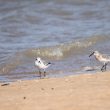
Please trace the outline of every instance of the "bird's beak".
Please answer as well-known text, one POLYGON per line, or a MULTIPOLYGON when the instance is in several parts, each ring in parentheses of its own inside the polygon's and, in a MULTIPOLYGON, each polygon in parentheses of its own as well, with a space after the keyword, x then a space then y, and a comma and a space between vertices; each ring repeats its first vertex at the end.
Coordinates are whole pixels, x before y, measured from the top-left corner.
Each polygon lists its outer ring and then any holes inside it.
POLYGON ((94 53, 94 52, 90 54, 89 57, 91 57, 94 53))

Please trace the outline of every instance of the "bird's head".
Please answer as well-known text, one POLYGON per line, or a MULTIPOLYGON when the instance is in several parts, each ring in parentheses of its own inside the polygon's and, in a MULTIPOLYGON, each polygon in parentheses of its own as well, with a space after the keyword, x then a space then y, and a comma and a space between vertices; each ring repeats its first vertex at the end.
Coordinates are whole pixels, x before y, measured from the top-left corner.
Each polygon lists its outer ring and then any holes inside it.
POLYGON ((97 51, 92 52, 89 56, 90 57, 93 55, 97 56, 98 54, 99 56, 99 52, 97 51))
POLYGON ((37 56, 36 61, 40 61, 41 59, 42 58, 38 57, 37 56))

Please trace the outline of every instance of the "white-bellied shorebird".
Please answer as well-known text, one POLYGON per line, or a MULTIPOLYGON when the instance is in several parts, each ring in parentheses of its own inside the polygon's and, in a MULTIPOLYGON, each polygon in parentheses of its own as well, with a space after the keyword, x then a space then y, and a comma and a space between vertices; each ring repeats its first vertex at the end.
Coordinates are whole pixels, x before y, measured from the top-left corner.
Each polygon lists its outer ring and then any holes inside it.
POLYGON ((97 51, 92 52, 89 56, 90 58, 93 54, 95 57, 97 61, 98 59, 98 61, 103 63, 103 65, 101 69, 102 73, 104 71, 106 71, 106 67, 107 65, 110 61, 110 56, 107 56, 102 54, 97 51))
POLYGON ((45 70, 52 64, 49 62, 48 63, 44 61, 39 57, 35 60, 35 67, 36 65, 39 70, 40 78, 41 76, 41 70, 43 70, 44 72, 44 76, 46 76, 46 71, 45 70))

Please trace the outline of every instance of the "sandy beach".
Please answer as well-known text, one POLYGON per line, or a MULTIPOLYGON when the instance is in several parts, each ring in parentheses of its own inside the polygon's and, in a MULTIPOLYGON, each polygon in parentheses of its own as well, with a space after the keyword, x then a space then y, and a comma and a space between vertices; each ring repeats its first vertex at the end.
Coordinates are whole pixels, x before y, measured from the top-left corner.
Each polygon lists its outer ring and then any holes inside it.
POLYGON ((101 73, 91 74, 85 74, 79 75, 69 76, 62 78, 52 78, 35 80, 23 81, 14 82, 6 86, 0 86, 0 109, 3 110, 110 110, 110 72, 99 72, 101 73))
POLYGON ((110 44, 110 0, 0 0, 0 110, 110 110, 110 44), (40 70, 44 78, 40 79, 40 70), (101 70, 108 70, 101 73, 101 70), (46 78, 43 73, 43 71, 46 75, 46 78), (42 60, 37 60, 40 58, 42 60))

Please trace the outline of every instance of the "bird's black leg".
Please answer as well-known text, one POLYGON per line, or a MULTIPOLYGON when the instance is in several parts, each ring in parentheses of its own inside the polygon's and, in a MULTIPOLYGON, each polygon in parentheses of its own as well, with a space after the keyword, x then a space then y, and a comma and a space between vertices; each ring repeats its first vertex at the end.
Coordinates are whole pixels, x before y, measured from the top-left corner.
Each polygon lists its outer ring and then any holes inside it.
POLYGON ((46 75, 46 71, 44 69, 44 78, 46 75))
POLYGON ((103 71, 101 72, 106 71, 106 69, 107 63, 106 63, 102 66, 101 71, 103 71))
POLYGON ((39 69, 39 73, 41 79, 41 71, 39 69))
POLYGON ((105 72, 106 70, 107 62, 106 64, 105 62, 105 72))
POLYGON ((101 69, 102 73, 103 72, 105 65, 106 64, 104 64, 101 69))

